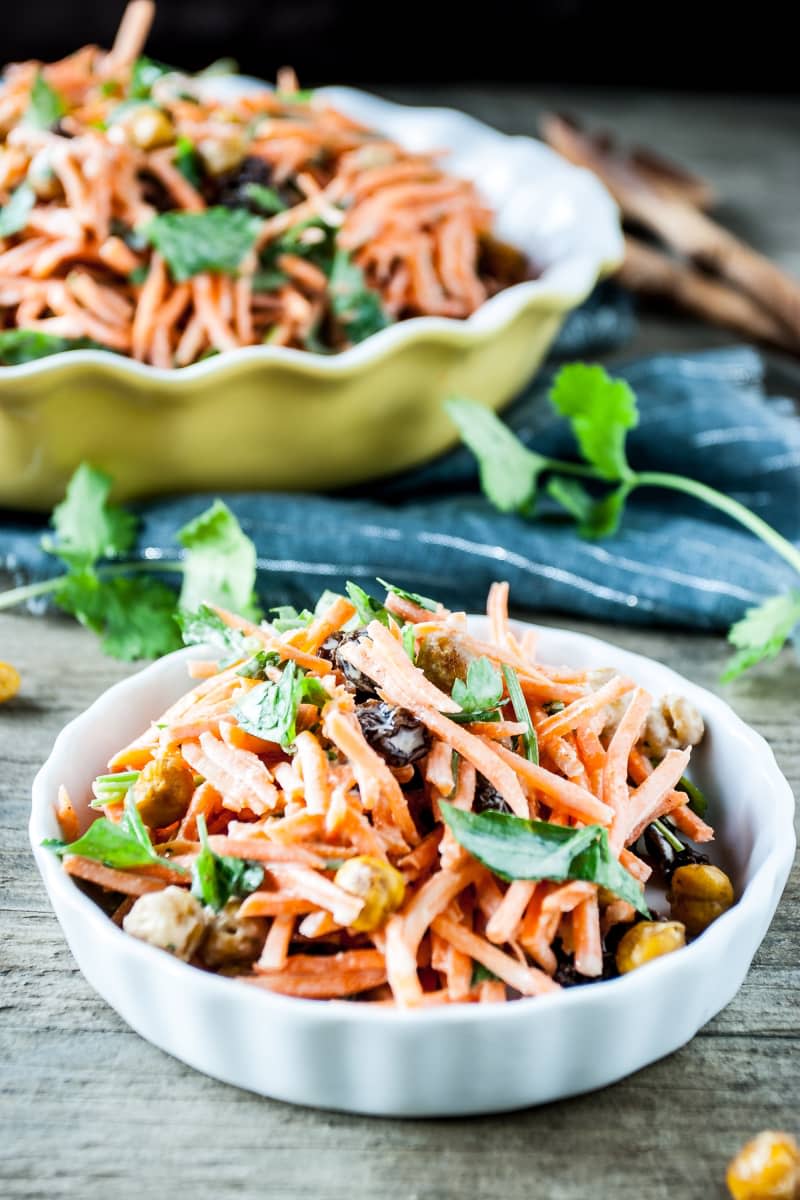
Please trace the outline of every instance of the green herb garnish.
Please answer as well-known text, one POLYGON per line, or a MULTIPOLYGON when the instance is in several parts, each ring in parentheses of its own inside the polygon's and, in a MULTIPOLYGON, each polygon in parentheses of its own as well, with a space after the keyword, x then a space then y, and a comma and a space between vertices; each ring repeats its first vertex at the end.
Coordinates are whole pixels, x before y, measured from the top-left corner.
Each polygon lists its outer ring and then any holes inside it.
POLYGON ((258 649, 258 643, 239 630, 233 629, 224 622, 211 608, 204 604, 194 611, 182 610, 175 615, 185 645, 207 644, 222 652, 226 660, 220 664, 226 666, 232 662, 248 657, 258 649))
MULTIPOLYGON (((569 421, 583 461, 576 463, 553 459, 530 450, 488 408, 465 399, 451 399, 446 406, 463 439, 477 458, 483 491, 496 509, 532 517, 542 477, 547 476, 546 492, 577 520, 580 534, 589 538, 612 536, 618 529, 630 494, 639 487, 658 487, 677 491, 712 506, 765 542, 800 575, 800 550, 743 504, 701 482, 678 474, 635 470, 628 461, 625 446, 627 434, 639 422, 636 396, 625 381, 611 378, 602 367, 577 363, 561 368, 549 395, 555 410, 569 421), (579 477, 589 482, 591 491, 579 481, 579 477)), ((751 609, 730 630, 729 639, 737 650, 722 679, 730 680, 761 661, 774 658, 800 625, 800 589, 794 588, 751 609)))
POLYGON ((504 662, 502 670, 509 696, 517 721, 527 726, 527 731, 522 737, 526 757, 532 762, 538 764, 539 760, 538 739, 522 689, 515 669, 504 662))
POLYGON ((264 880, 264 869, 258 862, 217 854, 210 848, 205 817, 200 813, 196 819, 201 849, 192 867, 192 878, 191 891, 194 896, 218 913, 232 897, 244 897, 257 890, 264 880))
POLYGON ((610 852, 606 830, 597 824, 575 829, 492 811, 479 814, 461 810, 442 800, 440 806, 443 818, 455 838, 465 849, 502 879, 550 880, 556 882, 583 880, 596 883, 632 905, 645 916, 650 915, 640 886, 610 852))
POLYGON ((72 476, 66 497, 53 513, 54 535, 43 540, 44 547, 68 568, 65 574, 0 593, 0 610, 49 593, 56 604, 102 637, 103 650, 118 658, 156 657, 180 646, 175 616, 178 604, 198 610, 203 599, 258 615, 252 601, 255 576, 255 549, 230 511, 219 502, 186 526, 178 535, 186 549, 182 560, 124 561, 132 551, 136 530, 136 518, 108 501, 112 480, 102 472, 84 463, 72 476), (181 596, 155 576, 156 571, 184 576, 181 596))
POLYGON ((332 312, 351 343, 356 344, 389 325, 392 321, 384 309, 379 295, 366 285, 363 272, 344 250, 337 249, 334 256, 329 279, 329 293, 332 312))
POLYGON ((174 280, 179 283, 204 272, 235 274, 243 261, 253 248, 261 226, 261 220, 245 210, 216 206, 201 212, 168 212, 154 218, 141 230, 142 234, 162 255, 169 267, 174 280))
POLYGON ((155 864, 165 865, 180 873, 183 869, 166 859, 159 857, 156 853, 132 797, 128 795, 125 800, 124 814, 118 824, 103 817, 94 821, 83 835, 73 843, 68 844, 58 839, 47 839, 41 844, 60 856, 76 855, 100 862, 109 867, 122 870, 155 864))
POLYGON ((381 584, 387 591, 396 595, 428 611, 437 612, 439 608, 438 602, 432 599, 413 592, 408 591, 377 577, 377 582, 381 584))
POLYGON ((59 353, 83 349, 102 349, 108 352, 106 348, 88 338, 69 339, 39 331, 22 328, 0 331, 0 365, 13 366, 33 361, 59 353))
POLYGON ((13 192, 7 203, 0 208, 0 238, 5 238, 23 230, 27 224, 29 216, 36 202, 36 195, 31 186, 26 182, 22 182, 13 192))
POLYGON ((255 182, 251 182, 246 184, 243 190, 246 196, 259 211, 265 215, 274 215, 285 210, 287 206, 281 199, 277 191, 273 188, 255 182))
POLYGON ((361 625, 367 625, 374 619, 389 627, 390 614, 383 604, 378 601, 357 584, 349 580, 346 584, 347 595, 355 607, 361 625))
POLYGON ((183 176, 193 187, 197 188, 201 187, 203 174, 200 157, 189 137, 182 135, 176 139, 173 163, 183 176))
POLYGON ((23 122, 26 126, 41 130, 51 130, 66 112, 66 105, 63 99, 46 81, 40 71, 36 76, 32 87, 28 106, 23 118, 23 122))
POLYGON ((129 98, 139 100, 145 100, 150 98, 153 85, 166 74, 172 73, 174 69, 147 56, 143 55, 136 59, 133 65, 129 90, 129 98))
POLYGON ((256 617, 260 615, 253 591, 256 568, 256 552, 252 541, 245 535, 233 513, 221 500, 215 500, 211 507, 180 530, 177 538, 187 552, 183 565, 183 579, 180 602, 182 608, 193 610, 209 601, 231 609, 244 616, 256 617))
POLYGON ((314 676, 305 674, 294 661, 288 661, 282 671, 278 681, 268 680, 250 691, 234 711, 239 725, 248 732, 267 741, 278 743, 287 748, 293 744, 296 736, 296 720, 300 703, 308 702, 321 708, 330 698, 319 680, 314 676))
POLYGON ((500 703, 503 693, 503 681, 500 673, 487 657, 481 657, 472 660, 468 665, 466 681, 455 678, 452 689, 452 698, 461 708, 464 713, 471 714, 471 720, 484 719, 477 715, 489 711, 494 711, 500 703))

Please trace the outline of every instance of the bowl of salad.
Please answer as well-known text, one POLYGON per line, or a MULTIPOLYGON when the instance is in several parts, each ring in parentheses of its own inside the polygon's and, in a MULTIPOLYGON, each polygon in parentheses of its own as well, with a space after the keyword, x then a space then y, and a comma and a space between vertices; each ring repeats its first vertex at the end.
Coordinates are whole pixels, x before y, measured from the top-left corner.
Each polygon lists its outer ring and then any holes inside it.
POLYGON ((794 858, 793 799, 769 749, 721 700, 656 663, 581 634, 508 621, 506 584, 493 585, 485 617, 471 617, 388 584, 382 596, 349 584, 346 595, 324 595, 315 612, 260 625, 207 605, 182 618, 188 645, 112 688, 64 730, 34 784, 30 834, 36 860, 71 950, 91 985, 145 1038, 199 1070, 255 1092, 296 1103, 378 1115, 462 1115, 543 1103, 607 1085, 682 1046, 735 995, 770 922, 794 858))
POLYGON ((404 107, 349 88, 302 91, 292 73, 283 71, 275 87, 216 68, 191 76, 156 62, 142 53, 153 5, 132 0, 111 51, 87 47, 58 62, 13 64, 0 83, 0 504, 49 508, 79 461, 98 462, 115 477, 120 499, 166 490, 338 487, 405 468, 440 453, 454 438, 441 401, 460 390, 498 408, 531 377, 567 314, 622 257, 617 210, 599 182, 531 138, 506 136, 455 110, 404 107))

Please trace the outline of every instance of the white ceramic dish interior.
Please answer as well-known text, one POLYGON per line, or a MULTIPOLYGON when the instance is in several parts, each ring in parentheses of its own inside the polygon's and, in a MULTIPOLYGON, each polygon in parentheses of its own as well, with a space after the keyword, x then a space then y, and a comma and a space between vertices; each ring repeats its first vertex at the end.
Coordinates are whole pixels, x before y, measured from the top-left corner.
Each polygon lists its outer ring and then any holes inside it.
MULTIPOLYGON (((623 243, 616 206, 602 184, 589 172, 573 166, 539 141, 526 136, 508 136, 463 113, 450 109, 403 106, 353 88, 320 88, 315 94, 358 120, 417 152, 447 149, 447 168, 454 174, 473 181, 497 215, 495 227, 499 236, 527 253, 542 273, 536 280, 515 285, 491 298, 465 321, 441 317, 415 318, 393 324, 339 355, 323 356, 279 346, 245 346, 177 370, 160 369, 102 350, 69 351, 71 364, 112 362, 119 371, 166 382, 211 376, 235 363, 262 361, 312 363, 318 375, 346 375, 351 369, 385 356, 412 339, 455 334, 468 344, 506 328, 530 303, 564 313, 587 297, 598 278, 612 271, 622 259, 623 243)), ((205 82, 206 93, 221 97, 265 88, 264 82, 245 77, 214 77, 205 82)), ((67 355, 61 354, 2 369, 7 380, 37 375, 63 362, 67 355)))
POLYGON ((765 741, 745 725, 722 700, 654 662, 583 635, 543 627, 540 645, 544 661, 622 669, 657 695, 676 690, 694 700, 705 716, 708 733, 693 762, 693 775, 710 795, 719 856, 733 877, 739 902, 689 947, 622 978, 503 1005, 463 1005, 407 1013, 341 1001, 318 1002, 282 997, 198 970, 121 932, 62 870, 57 859, 39 843, 58 834, 53 808, 59 782, 67 785, 73 797, 83 797, 113 752, 187 689, 186 660, 203 648, 175 652, 112 688, 64 729, 34 783, 30 836, 39 869, 71 949, 87 980, 137 1032, 160 1048, 211 1076, 270 1097, 301 1104, 376 1115, 441 1116, 506 1110, 546 1102, 605 1086, 682 1046, 735 995, 772 918, 794 857, 793 796, 765 741))

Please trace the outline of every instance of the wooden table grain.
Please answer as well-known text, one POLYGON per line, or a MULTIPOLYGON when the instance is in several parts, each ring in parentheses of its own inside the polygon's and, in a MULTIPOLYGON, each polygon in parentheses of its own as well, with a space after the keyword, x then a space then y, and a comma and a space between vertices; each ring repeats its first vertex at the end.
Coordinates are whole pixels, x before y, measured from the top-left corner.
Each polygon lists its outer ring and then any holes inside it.
MULTIPOLYGON (((800 1097, 800 973, 798 969, 800 878, 796 867, 774 921, 740 994, 686 1048, 614 1086, 589 1096, 504 1116, 438 1121, 379 1120, 301 1109, 262 1099, 201 1076, 141 1040, 89 989, 68 952, 33 864, 26 833, 31 780, 61 727, 130 668, 101 656, 92 636, 64 619, 1 615, 0 658, 14 662, 24 678, 20 696, 0 710, 0 1196, 12 1200, 165 1198, 173 1194, 220 1200, 452 1200, 501 1196, 506 1200, 712 1200, 724 1197, 724 1165, 741 1142, 763 1127, 798 1129, 800 1097)), ((796 132, 800 108, 789 102, 597 93, 546 93, 523 89, 455 89, 395 96, 461 106, 512 132, 532 132, 539 108, 554 105, 586 114, 677 155, 712 177, 725 198, 726 219, 769 253, 800 274, 795 202, 800 161, 796 132)), ((735 710, 767 738, 796 793, 800 790, 800 664, 787 652, 779 661, 724 691, 735 710)), ((664 662, 715 691, 726 652, 722 639, 671 630, 630 630, 581 620, 572 625, 664 662)), ((649 316, 626 354, 655 349, 686 349, 723 343, 726 336, 675 318, 649 316)))

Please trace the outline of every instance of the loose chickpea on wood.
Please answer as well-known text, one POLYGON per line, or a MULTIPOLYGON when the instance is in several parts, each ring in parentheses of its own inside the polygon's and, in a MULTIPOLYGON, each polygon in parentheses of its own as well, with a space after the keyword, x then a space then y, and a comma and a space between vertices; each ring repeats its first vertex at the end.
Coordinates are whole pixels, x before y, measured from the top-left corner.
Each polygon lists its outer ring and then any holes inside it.
POLYGON ((760 1133, 743 1147, 731 1162, 728 1168, 726 1178, 728 1189, 734 1200, 800 1200, 800 1150, 794 1138, 789 1133, 766 1131, 760 1133))
POLYGON ((5 702, 17 694, 21 685, 21 679, 19 674, 15 668, 9 664, 4 662, 0 662, 0 703, 5 702))

